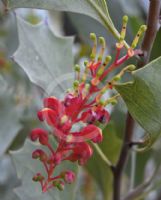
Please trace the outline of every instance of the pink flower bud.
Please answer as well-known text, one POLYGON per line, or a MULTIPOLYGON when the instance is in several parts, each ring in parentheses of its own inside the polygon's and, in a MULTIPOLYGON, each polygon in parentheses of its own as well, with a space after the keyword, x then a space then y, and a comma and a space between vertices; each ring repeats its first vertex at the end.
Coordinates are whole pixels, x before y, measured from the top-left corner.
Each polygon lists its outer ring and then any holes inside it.
POLYGON ((46 162, 48 158, 47 157, 46 153, 42 150, 40 149, 36 149, 32 154, 32 158, 35 159, 39 159, 43 162, 46 162))
POLYGON ((31 179, 36 182, 40 182, 44 180, 44 177, 40 174, 42 173, 38 173, 31 179))
POLYGON ((73 181, 74 183, 75 178, 75 174, 71 171, 66 171, 65 173, 64 171, 64 175, 63 178, 66 183, 71 184, 73 181))
POLYGON ((52 96, 44 99, 44 107, 48 108, 56 112, 58 117, 59 116, 60 116, 64 114, 64 104, 55 97, 52 96))
POLYGON ((32 131, 30 135, 30 139, 33 141, 37 141, 35 140, 39 139, 39 142, 43 145, 47 145, 48 143, 48 132, 42 129, 38 128, 37 128, 33 130, 32 131))
POLYGON ((73 151, 72 154, 67 157, 66 160, 69 160, 73 162, 78 161, 78 162, 80 165, 84 165, 88 159, 92 156, 93 152, 93 150, 89 144, 85 142, 80 142, 82 143, 75 143, 73 147, 73 151))
POLYGON ((45 108, 43 109, 37 113, 37 115, 40 121, 45 121, 49 124, 47 125, 53 126, 57 126, 59 118, 58 120, 58 113, 57 115, 56 111, 53 110, 48 108, 45 108))
POLYGON ((92 138, 92 140, 94 143, 98 143, 102 142, 103 138, 102 131, 100 128, 97 128, 97 135, 96 136, 92 138))

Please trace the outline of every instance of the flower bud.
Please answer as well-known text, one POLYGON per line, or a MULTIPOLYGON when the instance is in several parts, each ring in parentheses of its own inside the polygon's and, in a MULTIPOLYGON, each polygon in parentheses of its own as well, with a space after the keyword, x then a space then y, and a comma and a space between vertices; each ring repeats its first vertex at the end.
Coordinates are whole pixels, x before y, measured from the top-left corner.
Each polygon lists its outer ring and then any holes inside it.
POLYGON ((128 68, 129 71, 134 71, 136 68, 136 66, 134 65, 129 65, 128 68))
POLYGON ((98 143, 102 142, 103 137, 102 134, 102 130, 99 128, 97 128, 97 133, 96 137, 92 138, 92 140, 94 143, 98 143))
POLYGON ((55 180, 57 181, 53 181, 53 186, 56 187, 61 191, 65 190, 64 189, 64 182, 63 182, 60 180, 55 180))
POLYGON ((31 179, 36 182, 40 182, 44 180, 44 177, 40 174, 42 173, 38 173, 31 179))
POLYGON ((55 126, 57 125, 57 120, 56 120, 59 114, 60 113, 58 113, 54 110, 49 108, 45 108, 43 109, 37 113, 37 115, 40 121, 46 121, 48 125, 52 125, 55 126))
POLYGON ((43 162, 46 162, 48 158, 47 157, 46 153, 42 150, 40 149, 36 149, 32 154, 32 158, 35 159, 39 159, 43 162))
POLYGON ((64 180, 65 182, 69 184, 73 183, 75 179, 75 175, 74 172, 70 171, 64 171, 66 172, 62 172, 60 175, 64 180))
POLYGON ((144 25, 140 26, 140 27, 131 45, 131 48, 134 49, 137 45, 140 38, 145 31, 146 31, 147 27, 146 25, 144 25))
POLYGON ((79 81, 77 80, 76 79, 73 83, 73 87, 74 89, 78 89, 79 85, 79 81))
POLYGON ((96 34, 94 33, 90 33, 90 39, 94 41, 96 41, 97 37, 96 39, 96 34))
POLYGON ((38 128, 37 128, 33 130, 32 131, 30 135, 30 139, 33 141, 37 141, 35 140, 39 139, 39 142, 43 145, 47 145, 48 143, 48 132, 42 129, 38 128))
POLYGON ((80 72, 80 67, 77 63, 77 65, 75 65, 74 69, 76 72, 80 72))
POLYGON ((113 77, 114 82, 115 81, 119 81, 121 78, 121 76, 119 75, 117 75, 113 77))

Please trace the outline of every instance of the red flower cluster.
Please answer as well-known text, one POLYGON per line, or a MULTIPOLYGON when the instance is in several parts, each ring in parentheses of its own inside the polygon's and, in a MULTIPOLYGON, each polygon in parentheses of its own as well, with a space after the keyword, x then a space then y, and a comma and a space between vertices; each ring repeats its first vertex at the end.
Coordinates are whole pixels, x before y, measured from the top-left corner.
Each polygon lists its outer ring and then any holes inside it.
POLYGON ((41 149, 36 149, 31 156, 35 159, 39 159, 43 163, 48 176, 47 180, 39 173, 34 176, 33 181, 39 181, 41 184, 43 192, 47 191, 50 187, 57 187, 58 189, 62 189, 65 183, 72 183, 75 177, 74 173, 70 171, 64 172, 55 177, 53 177, 54 170, 56 166, 60 164, 62 161, 67 160, 73 162, 77 161, 81 165, 85 164, 88 159, 92 156, 93 151, 91 147, 86 141, 90 140, 97 143, 102 141, 102 133, 101 129, 91 123, 98 120, 108 122, 109 118, 109 114, 103 107, 99 107, 94 110, 90 109, 82 112, 86 105, 84 99, 79 96, 75 96, 71 94, 67 94, 64 101, 60 101, 54 97, 51 97, 44 99, 44 106, 45 108, 38 112, 38 117, 40 121, 44 121, 51 127, 52 131, 52 135, 55 136, 58 142, 58 146, 55 150, 50 143, 49 139, 49 135, 47 131, 38 128, 33 130, 30 137, 32 141, 39 140, 40 144, 44 145, 50 150, 50 154, 48 154, 41 149), (80 130, 76 132, 72 131, 73 125, 81 121, 85 123, 84 127, 80 128, 80 130))
POLYGON ((91 38, 94 42, 94 46, 92 52, 90 61, 85 63, 85 69, 83 74, 81 76, 81 71, 79 65, 75 65, 76 79, 73 84, 73 89, 67 93, 63 100, 59 100, 54 97, 49 97, 44 99, 44 108, 38 112, 38 116, 39 120, 48 124, 51 128, 51 134, 42 129, 34 129, 31 133, 30 137, 32 141, 38 140, 40 143, 48 148, 50 153, 47 153, 41 149, 36 149, 32 155, 33 159, 39 159, 43 164, 47 174, 47 178, 40 173, 36 174, 32 179, 41 183, 43 193, 54 186, 61 190, 63 190, 65 182, 69 184, 73 182, 75 178, 75 174, 71 171, 65 171, 55 176, 53 176, 55 168, 63 162, 61 161, 67 160, 73 162, 77 161, 79 165, 84 165, 92 155, 93 151, 88 141, 96 143, 101 142, 103 138, 102 131, 98 126, 99 123, 107 124, 110 118, 109 114, 105 108, 107 104, 115 102, 118 95, 106 100, 102 100, 102 97, 108 89, 112 89, 115 83, 126 71, 130 71, 134 69, 131 65, 125 68, 116 76, 112 80, 107 82, 102 88, 101 86, 102 80, 114 69, 119 66, 131 57, 138 53, 134 49, 139 38, 145 28, 146 27, 139 29, 138 33, 131 46, 123 57, 119 58, 120 54, 120 50, 124 47, 125 30, 127 21, 127 17, 124 17, 123 22, 123 27, 121 34, 120 42, 116 46, 116 57, 110 65, 111 57, 107 56, 103 62, 102 60, 106 46, 104 38, 100 37, 99 40, 102 47, 97 60, 96 57, 97 39, 95 34, 91 34, 91 38), (56 149, 52 146, 49 139, 49 135, 54 136, 58 143, 56 149), (74 131, 76 124, 78 128, 74 131))

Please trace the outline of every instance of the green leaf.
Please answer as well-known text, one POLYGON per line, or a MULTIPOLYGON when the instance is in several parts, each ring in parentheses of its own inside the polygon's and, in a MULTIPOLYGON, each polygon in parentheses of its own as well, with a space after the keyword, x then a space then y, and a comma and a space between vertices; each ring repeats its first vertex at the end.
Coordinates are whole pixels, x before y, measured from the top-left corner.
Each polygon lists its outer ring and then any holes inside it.
POLYGON ((111 19, 109 15, 108 9, 105 0, 58 0, 12 0, 8 0, 8 7, 12 9, 15 8, 23 7, 32 8, 37 8, 51 10, 67 11, 72 12, 78 13, 90 16, 91 17, 98 21, 102 24, 117 38, 121 37, 120 36, 118 32, 114 26, 111 19))
POLYGON ((147 132, 151 138, 151 143, 152 143, 157 139, 161 132, 161 80, 160 76, 161 72, 161 57, 159 57, 159 58, 146 65, 144 68, 137 70, 132 74, 134 79, 134 81, 123 84, 117 85, 116 86, 117 91, 120 93, 124 100, 127 106, 129 111, 133 117, 147 132))
POLYGON ((60 95, 60 90, 63 91, 68 88, 68 83, 73 77, 72 73, 73 60, 72 51, 73 37, 67 37, 67 38, 55 36, 53 32, 51 31, 46 23, 42 23, 35 26, 30 24, 26 22, 21 18, 17 17, 18 30, 19 38, 19 46, 17 50, 13 56, 13 58, 24 70, 27 74, 31 81, 39 86, 45 90, 48 94, 52 94, 56 95, 56 91, 60 95))
MULTIPOLYGON (((56 189, 52 189, 46 193, 42 193, 41 188, 39 183, 36 183, 32 181, 32 176, 38 172, 44 173, 44 169, 41 162, 37 160, 33 160, 31 156, 33 151, 38 148, 42 148, 43 147, 38 144, 34 144, 28 140, 27 139, 23 147, 23 148, 17 151, 12 151, 11 153, 14 163, 16 167, 18 178, 20 178, 22 182, 21 186, 15 189, 15 191, 18 196, 21 200, 65 200, 70 199, 70 200, 74 199, 75 184, 67 185, 66 183, 64 191, 60 191, 56 189)), ((77 167, 76 164, 75 164, 68 162, 64 162, 56 169, 54 173, 57 174, 62 170, 72 170, 76 171, 77 167)))
MULTIPOLYGON (((113 199, 112 198, 112 175, 111 171, 107 165, 101 158, 99 154, 95 151, 94 150, 94 154, 92 157, 88 162, 86 167, 90 174, 91 174, 98 184, 98 185, 102 191, 103 195, 104 195, 104 199, 109 200, 113 199)), ((113 123, 109 123, 103 131, 103 135, 104 137, 103 141, 99 146, 103 152, 113 164, 115 164, 118 158, 120 150, 121 144, 121 140, 117 137, 113 123)))

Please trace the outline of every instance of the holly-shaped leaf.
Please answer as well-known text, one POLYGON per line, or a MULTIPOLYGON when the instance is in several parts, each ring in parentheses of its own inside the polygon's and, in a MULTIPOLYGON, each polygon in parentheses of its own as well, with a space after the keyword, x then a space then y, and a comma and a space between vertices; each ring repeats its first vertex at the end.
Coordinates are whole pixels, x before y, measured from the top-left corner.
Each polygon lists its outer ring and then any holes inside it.
POLYGON ((73 60, 72 51, 73 37, 67 37, 67 38, 55 36, 53 32, 49 28, 47 22, 43 22, 40 24, 35 26, 28 23, 19 17, 17 17, 18 30, 19 38, 19 46, 17 50, 13 56, 13 58, 24 70, 27 74, 31 81, 36 84, 42 88, 49 94, 60 94, 60 91, 68 88, 67 80, 68 82, 73 78, 72 72, 73 60))
POLYGON ((116 88, 123 98, 127 106, 129 111, 133 117, 145 130, 149 135, 151 138, 151 144, 156 140, 161 133, 161 57, 160 57, 148 64, 144 67, 140 69, 135 71, 132 73, 134 80, 134 81, 123 84, 116 85, 116 88))
POLYGON ((111 33, 113 33, 116 38, 119 38, 120 36, 118 32, 114 26, 110 17, 108 9, 106 2, 106 0, 58 0, 31 0, 7 0, 7 4, 9 9, 17 8, 21 7, 22 8, 35 8, 51 10, 67 11, 72 12, 79 13, 90 16, 91 17, 95 19, 105 26, 111 33))
MULTIPOLYGON (((40 161, 32 159, 32 153, 35 149, 43 147, 38 144, 35 144, 31 142, 27 139, 24 145, 23 148, 17 151, 12 151, 11 153, 14 163, 16 167, 18 178, 22 181, 22 185, 19 187, 15 189, 15 191, 18 197, 22 200, 65 200, 70 199, 70 200, 74 199, 75 183, 71 184, 72 185, 66 184, 65 187, 64 191, 59 191, 58 189, 54 188, 43 194, 39 183, 36 182, 36 183, 32 181, 32 180, 33 175, 40 171, 43 175, 44 169, 41 162, 40 164, 40 161)), ((54 172, 55 174, 59 174, 60 171, 67 170, 72 170, 76 172, 77 168, 77 165, 69 162, 67 161, 68 162, 64 162, 59 166, 57 168, 54 172)))

